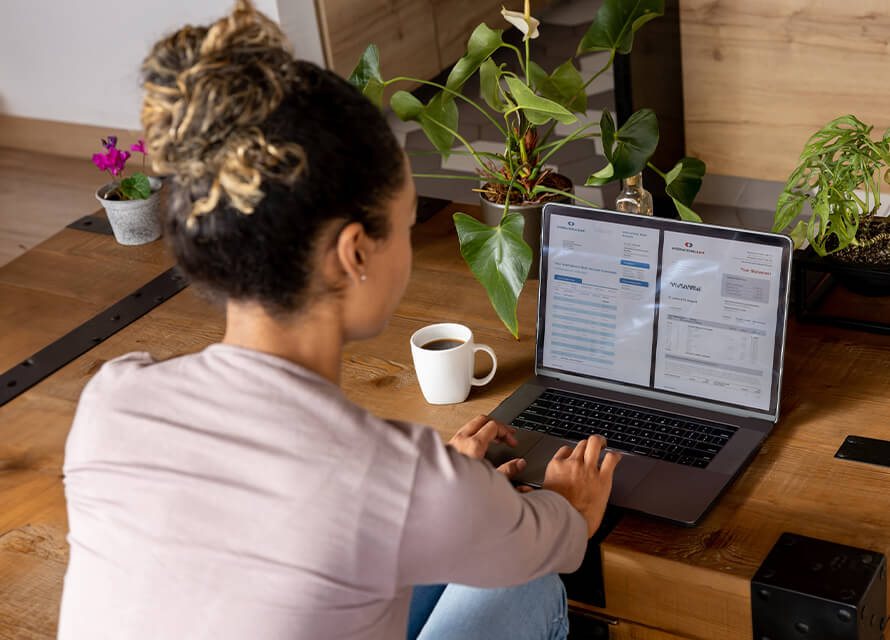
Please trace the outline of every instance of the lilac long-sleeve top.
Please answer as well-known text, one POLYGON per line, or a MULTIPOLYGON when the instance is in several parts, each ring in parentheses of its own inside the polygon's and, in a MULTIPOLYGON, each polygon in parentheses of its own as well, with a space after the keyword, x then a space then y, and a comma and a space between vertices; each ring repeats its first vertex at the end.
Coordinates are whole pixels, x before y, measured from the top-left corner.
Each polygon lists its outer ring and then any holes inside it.
POLYGON ((430 427, 380 419, 347 400, 337 386, 298 365, 275 356, 218 343, 196 354, 159 362, 146 353, 133 353, 105 364, 83 391, 68 441, 64 468, 71 548, 61 607, 59 638, 69 640, 188 638, 192 639, 404 639, 412 585, 449 582, 485 587, 517 585, 548 573, 574 571, 586 549, 587 529, 584 519, 561 495, 545 490, 520 495, 488 462, 468 458, 442 443, 430 427))

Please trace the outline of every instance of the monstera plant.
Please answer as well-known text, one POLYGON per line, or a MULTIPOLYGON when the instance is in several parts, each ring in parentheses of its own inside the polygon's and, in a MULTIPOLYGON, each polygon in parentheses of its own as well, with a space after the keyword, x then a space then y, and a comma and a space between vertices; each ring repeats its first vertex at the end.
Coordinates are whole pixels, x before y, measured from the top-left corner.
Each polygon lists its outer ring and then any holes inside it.
POLYGON ((564 138, 552 139, 556 123, 575 124, 587 108, 586 87, 611 67, 616 54, 630 53, 636 30, 664 13, 664 0, 605 0, 577 47, 576 56, 597 51, 609 52, 608 62, 588 79, 583 78, 572 57, 549 73, 530 58, 530 44, 538 35, 539 21, 530 15, 528 0, 522 12, 502 10, 504 18, 523 33, 522 48, 503 40, 503 32, 480 23, 469 38, 466 54, 453 66, 444 85, 411 77, 382 78, 377 47, 369 44, 349 80, 381 108, 385 88, 393 83, 410 82, 434 86, 438 91, 425 103, 406 91, 395 91, 388 104, 403 121, 417 121, 439 154, 466 153, 476 160, 479 177, 414 174, 418 177, 448 178, 481 182, 483 197, 504 206, 499 224, 489 226, 462 212, 454 215, 462 256, 487 292, 494 309, 511 333, 518 338, 517 303, 532 261, 532 250, 523 239, 524 216, 510 212, 511 205, 542 202, 565 197, 596 207, 570 192, 547 167, 548 160, 562 147, 579 140, 602 137, 606 166, 594 167, 585 185, 600 185, 639 174, 647 164, 665 180, 666 191, 683 219, 700 220, 690 207, 700 187, 706 166, 695 158, 684 158, 666 173, 648 163, 659 141, 657 116, 648 108, 636 112, 618 127, 608 110, 603 110, 599 124, 581 126, 564 138), (505 138, 503 153, 478 152, 458 131, 458 102, 464 102, 483 114, 505 138), (478 73, 482 104, 462 94, 465 83, 478 73), (492 57, 498 52, 506 52, 512 64, 499 63, 492 57), (458 141, 466 150, 452 149, 458 141))
POLYGON ((879 220, 874 216, 881 204, 881 182, 890 185, 890 128, 876 141, 871 136, 874 127, 865 124, 851 114, 830 121, 810 137, 800 155, 798 167, 791 173, 778 200, 773 229, 777 232, 788 231, 798 248, 807 240, 816 253, 823 256, 858 247, 860 253, 872 253, 874 263, 888 262, 879 249, 890 244, 890 227, 885 220, 879 220))

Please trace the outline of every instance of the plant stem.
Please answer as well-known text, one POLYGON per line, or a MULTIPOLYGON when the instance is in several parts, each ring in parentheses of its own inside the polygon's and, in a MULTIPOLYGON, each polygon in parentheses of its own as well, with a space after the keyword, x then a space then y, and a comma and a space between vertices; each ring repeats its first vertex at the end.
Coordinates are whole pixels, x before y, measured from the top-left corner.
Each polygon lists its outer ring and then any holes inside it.
POLYGON ((431 117, 427 117, 428 122, 435 124, 462 142, 483 170, 493 176, 499 176, 482 162, 479 155, 468 141, 456 131, 431 117))
POLYGON ((383 82, 384 88, 392 83, 399 81, 410 81, 432 86, 436 87, 450 94, 467 102, 488 118, 492 123, 502 134, 506 136, 506 131, 504 131, 495 119, 480 105, 458 92, 448 88, 446 86, 430 81, 423 80, 411 77, 399 76, 383 82))
POLYGON ((585 82, 576 94, 572 98, 569 104, 573 104, 578 97, 585 94, 586 88, 596 79, 612 66, 615 56, 616 51, 613 48, 610 52, 610 56, 606 65, 598 72, 585 82))
MULTIPOLYGON (((442 155, 437 149, 432 151, 407 151, 406 153, 409 157, 429 155, 442 155)), ((478 156, 487 157, 498 160, 502 162, 506 162, 506 158, 502 155, 488 152, 477 152, 478 156)), ((468 151, 457 151, 451 150, 450 155, 474 155, 468 151)))
POLYGON ((569 142, 575 139, 578 134, 587 129, 594 126, 598 126, 599 123, 591 123, 580 128, 568 136, 554 143, 553 149, 546 154, 538 163, 538 167, 542 165, 555 153, 563 146, 569 142))
POLYGON ((519 64, 521 69, 523 73, 527 73, 525 64, 524 63, 521 51, 515 46, 511 44, 505 43, 504 42, 504 46, 511 49, 516 53, 519 64))
POLYGON ((465 180, 469 180, 478 183, 485 181, 492 182, 496 182, 502 184, 509 184, 509 181, 501 176, 494 178, 484 178, 480 176, 463 176, 444 174, 423 174, 413 173, 411 177, 418 178, 425 178, 465 180))
POLYGON ((666 182, 666 172, 663 172, 650 162, 647 161, 647 166, 651 169, 658 175, 666 182))
POLYGON ((545 192, 559 194, 566 196, 583 203, 594 208, 598 208, 601 206, 596 204, 568 192, 541 186, 537 186, 532 191, 533 194, 540 192, 545 192))
POLYGON ((542 148, 549 139, 555 128, 558 122, 554 119, 549 128, 545 134, 540 140, 536 148, 538 151, 542 148))
POLYGON ((530 68, 529 64, 530 52, 530 38, 526 37, 524 41, 525 49, 525 71, 526 83, 529 87, 531 85, 530 80, 530 68))

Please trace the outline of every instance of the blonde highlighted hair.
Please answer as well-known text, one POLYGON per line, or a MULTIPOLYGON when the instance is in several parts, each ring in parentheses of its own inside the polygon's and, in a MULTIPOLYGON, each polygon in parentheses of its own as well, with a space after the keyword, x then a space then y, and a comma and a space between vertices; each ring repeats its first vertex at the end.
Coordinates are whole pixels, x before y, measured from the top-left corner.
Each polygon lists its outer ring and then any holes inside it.
POLYGON ((188 26, 156 44, 143 63, 145 97, 141 115, 147 149, 156 173, 172 175, 194 195, 187 225, 194 226, 197 218, 215 210, 224 196, 232 206, 243 214, 252 214, 264 195, 262 185, 265 180, 291 185, 305 172, 306 160, 304 149, 297 143, 268 139, 259 126, 277 109, 296 77, 290 46, 277 24, 258 11, 247 0, 239 0, 232 14, 219 20, 209 28, 188 26))

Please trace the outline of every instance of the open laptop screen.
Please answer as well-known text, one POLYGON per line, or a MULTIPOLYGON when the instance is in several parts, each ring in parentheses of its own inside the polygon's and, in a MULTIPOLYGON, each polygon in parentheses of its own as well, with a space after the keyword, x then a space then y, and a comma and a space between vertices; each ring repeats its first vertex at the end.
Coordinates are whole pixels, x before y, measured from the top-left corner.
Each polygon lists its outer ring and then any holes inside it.
POLYGON ((558 205, 549 207, 545 216, 539 308, 538 363, 542 373, 560 372, 771 413, 777 410, 781 351, 784 335, 790 241, 782 236, 558 205))

